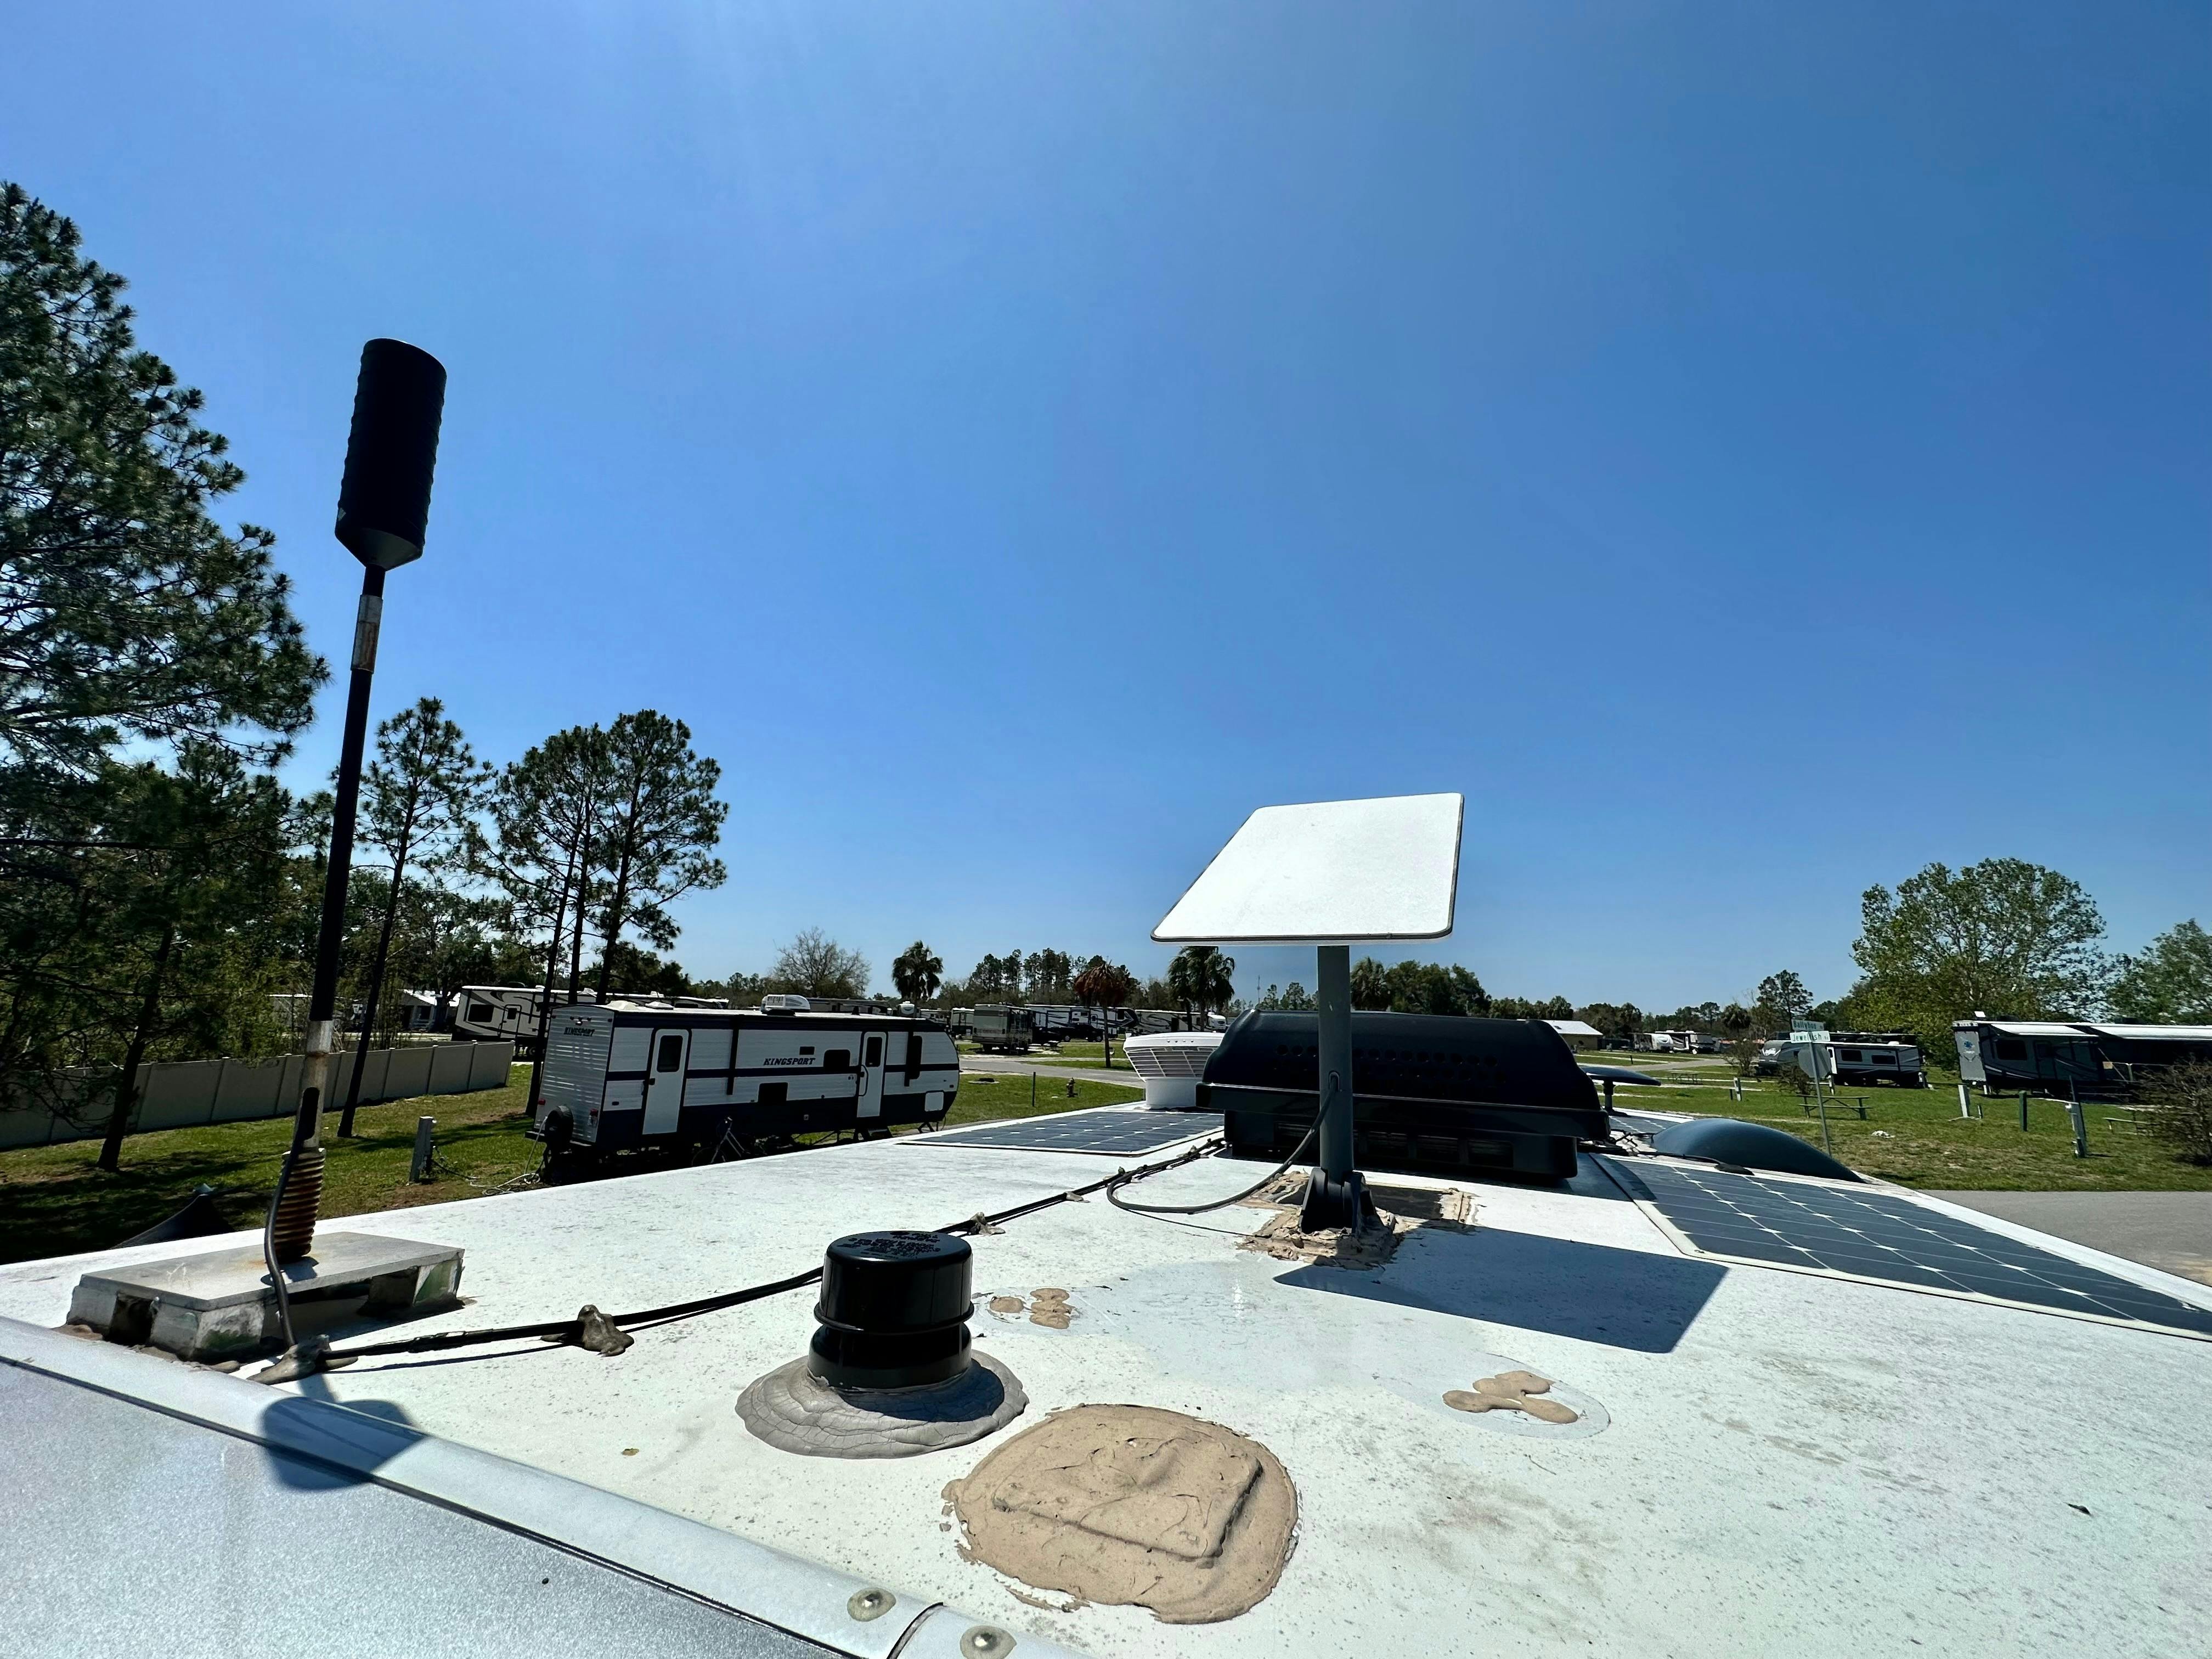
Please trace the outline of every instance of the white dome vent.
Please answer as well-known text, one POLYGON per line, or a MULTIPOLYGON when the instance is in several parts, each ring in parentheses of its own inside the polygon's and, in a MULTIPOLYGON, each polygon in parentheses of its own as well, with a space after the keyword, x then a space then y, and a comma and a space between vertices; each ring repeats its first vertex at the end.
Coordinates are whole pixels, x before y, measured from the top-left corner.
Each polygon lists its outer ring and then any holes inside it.
POLYGON ((1223 1036, 1219 1031, 1182 1031, 1131 1036, 1122 1045, 1132 1070, 1143 1079, 1146 1107, 1153 1109, 1187 1109, 1195 1105, 1195 1086, 1223 1036))

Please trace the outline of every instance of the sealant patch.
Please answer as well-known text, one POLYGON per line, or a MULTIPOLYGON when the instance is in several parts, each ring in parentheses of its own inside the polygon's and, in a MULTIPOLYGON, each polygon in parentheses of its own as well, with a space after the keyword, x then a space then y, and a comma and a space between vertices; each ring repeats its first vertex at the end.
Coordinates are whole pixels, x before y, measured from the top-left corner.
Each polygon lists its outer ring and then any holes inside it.
POLYGON ((1247 1611, 1272 1591, 1289 1556, 1297 1523, 1297 1491, 1279 1460, 1261 1443, 1214 1423, 1152 1407, 1082 1406, 1058 1413, 990 1453, 967 1479, 947 1485, 944 1497, 966 1533, 963 1553, 1030 1587, 1090 1602, 1144 1606, 1171 1625, 1218 1622, 1247 1611))
POLYGON ((1579 1414, 1561 1402, 1542 1398, 1553 1387, 1552 1380, 1527 1370, 1514 1370, 1476 1380, 1473 1391, 1449 1390, 1443 1396, 1444 1402, 1456 1410, 1476 1413, 1495 1410, 1517 1410, 1546 1422, 1564 1425, 1577 1422, 1579 1414))
POLYGON ((1474 1206, 1470 1195, 1456 1188, 1431 1189, 1370 1186, 1380 1223, 1355 1231, 1333 1229, 1308 1233, 1298 1225, 1306 1177, 1286 1176, 1251 1201, 1279 1211, 1239 1243, 1239 1248, 1281 1260, 1358 1269, 1376 1267, 1392 1260, 1404 1238, 1421 1227, 1437 1227, 1461 1232, 1471 1225, 1474 1206))
POLYGON ((1063 1288, 1044 1287, 1033 1290, 1026 1298, 1019 1295, 1004 1294, 991 1297, 987 1304, 989 1313, 1001 1319, 1017 1319, 1026 1312, 1030 1323, 1054 1329, 1066 1330, 1078 1312, 1070 1302, 1069 1292, 1063 1288))
POLYGON ((752 1435, 781 1449, 802 1455, 854 1459, 905 1457, 971 1443, 997 1431, 1027 1408, 1026 1393, 1011 1370, 994 1357, 976 1352, 968 1370, 945 1382, 911 1389, 877 1390, 834 1389, 810 1373, 803 1357, 756 1379, 738 1396, 737 1412, 752 1435))
POLYGON ((1522 1434, 1550 1437, 1580 1437, 1594 1434, 1609 1425, 1609 1415, 1595 1401, 1544 1376, 1524 1369, 1512 1368, 1476 1379, 1471 1389, 1451 1389, 1442 1395, 1443 1403, 1456 1411, 1472 1414, 1483 1425, 1522 1434))

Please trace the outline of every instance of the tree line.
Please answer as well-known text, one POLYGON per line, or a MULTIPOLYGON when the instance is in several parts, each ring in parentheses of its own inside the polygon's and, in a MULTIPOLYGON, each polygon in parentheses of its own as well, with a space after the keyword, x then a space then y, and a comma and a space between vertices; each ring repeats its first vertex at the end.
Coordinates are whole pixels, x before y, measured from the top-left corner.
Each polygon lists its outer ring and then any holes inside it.
MULTIPOLYGON (((2105 952, 2103 919, 2085 890, 2062 873, 2015 860, 1993 859, 1956 871, 1935 863, 1896 886, 1867 889, 1853 956, 1861 972, 1844 995, 1817 1002, 1797 971, 1781 968, 1734 997, 1647 1012, 1633 1003, 1492 995, 1464 965, 1408 960, 1389 965, 1365 957, 1352 967, 1352 1001, 1359 1010, 1583 1021, 1623 1046, 1650 1031, 1687 1030, 1729 1040, 1749 1060, 1762 1039, 1786 1035, 1795 1019, 1813 1018, 1832 1029, 1912 1030, 1939 1067, 1956 1063, 1950 1024, 1980 1010, 1999 1018, 2115 1018, 2156 1023, 2212 1023, 2212 937, 2193 919, 2177 923, 2135 954, 2105 952)), ((1174 1008, 1236 1015, 1247 1006, 1233 993, 1234 959, 1212 947, 1191 946, 1177 954, 1164 975, 1145 980, 1097 955, 1085 960, 1054 950, 986 954, 964 979, 945 979, 939 958, 919 940, 893 964, 899 994, 918 1003, 943 1006, 996 1001, 1174 1008)), ((1268 986, 1249 1006, 1263 1011, 1311 1011, 1315 999, 1301 982, 1268 986)))
MULTIPOLYGON (((214 509, 244 481, 222 436, 203 424, 204 398, 137 342, 122 278, 84 256, 76 227, 13 184, 0 184, 0 1097, 108 1117, 101 1163, 112 1169, 143 1066, 161 1058, 264 1054, 284 1048, 309 975, 332 809, 327 792, 294 795, 276 777, 330 672, 307 645, 267 529, 222 524, 214 509)), ((345 927, 347 998, 390 1020, 389 985, 404 981, 450 993, 468 980, 582 979, 587 939, 602 990, 640 941, 663 949, 677 936, 669 902, 725 878, 713 851, 726 808, 714 795, 720 769, 694 751, 684 724, 648 709, 557 733, 502 769, 482 764, 436 698, 427 698, 380 724, 362 793, 359 859, 345 927)))
MULTIPOLYGON (((2212 1024, 2212 937, 2194 918, 2176 923, 2134 954, 2106 951, 2103 917, 2085 888, 2061 872, 2021 860, 1999 857, 1955 870, 1934 863, 1891 889, 1877 884, 1862 895, 1860 933, 1851 950, 1859 975, 1844 995, 1816 1003, 1798 972, 1781 969, 1739 997, 1648 1013, 1629 1002, 1575 1005, 1563 996, 1535 1000, 1489 995, 1472 972, 1459 965, 1406 961, 1388 967, 1369 957, 1352 965, 1353 1006, 1407 1012, 1583 1020, 1610 1039, 1625 1043, 1648 1031, 1686 1029, 1739 1042, 1754 1054, 1758 1039, 1786 1035, 1793 1020, 1810 1018, 1832 1029, 1913 1031, 1929 1060, 1944 1068, 1956 1065, 1952 1023, 1981 1013, 1997 1018, 2212 1024)), ((1312 1009, 1313 999, 1300 983, 1269 988, 1255 1005, 1262 1009, 1312 1009)))

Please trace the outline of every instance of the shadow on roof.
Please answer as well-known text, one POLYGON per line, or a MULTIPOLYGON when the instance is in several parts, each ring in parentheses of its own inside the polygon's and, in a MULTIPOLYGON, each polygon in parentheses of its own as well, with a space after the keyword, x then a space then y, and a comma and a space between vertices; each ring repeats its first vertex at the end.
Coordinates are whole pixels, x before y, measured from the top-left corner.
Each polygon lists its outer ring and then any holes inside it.
POLYGON ((262 1415, 261 1426, 272 1472, 283 1485, 302 1491, 331 1490, 368 1483, 380 1466, 427 1437, 397 1403, 380 1400, 333 1401, 324 1377, 305 1379, 303 1391, 312 1386, 319 1397, 279 1396, 262 1415))
POLYGON ((1425 1227, 1416 1231, 1379 1277, 1324 1267, 1302 1267, 1279 1279, 1281 1285, 1384 1302, 1644 1352, 1674 1350, 1728 1270, 1711 1261, 1479 1226, 1465 1233, 1425 1227))

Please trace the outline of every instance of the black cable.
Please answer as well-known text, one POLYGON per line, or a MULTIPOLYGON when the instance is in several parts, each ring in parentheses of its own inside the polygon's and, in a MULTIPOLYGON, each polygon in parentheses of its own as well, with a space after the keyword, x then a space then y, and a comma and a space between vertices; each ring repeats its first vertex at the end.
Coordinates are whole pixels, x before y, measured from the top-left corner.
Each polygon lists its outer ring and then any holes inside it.
MULTIPOLYGON (((377 1356, 429 1352, 497 1342, 572 1336, 579 1328, 577 1316, 530 1324, 434 1334, 390 1342, 368 1344, 331 1351, 322 1358, 326 1364, 377 1356)), ((1216 1139, 1211 1137, 1174 1158, 1132 1170, 1121 1170, 1097 1182, 991 1213, 971 1215, 939 1231, 977 1233, 1065 1202, 1120 1186, 1182 1165, 1213 1149, 1216 1139)), ((761 1300, 817 1283, 823 1270, 817 1267, 805 1273, 743 1289, 611 1317, 611 1324, 626 1329, 669 1322, 761 1300)))
POLYGON ((1230 1206, 1255 1194, 1288 1171, 1291 1165, 1300 1160, 1315 1140, 1324 1120, 1336 1109, 1342 1094, 1340 1081, 1332 1073, 1328 1099, 1317 1112, 1316 1119, 1297 1146, 1276 1168, 1249 1187, 1227 1197, 1197 1204, 1148 1206, 1127 1202, 1118 1197, 1119 1183, 1108 1188, 1108 1202, 1127 1212, 1144 1215, 1194 1215, 1230 1206))
POLYGON ((276 1218, 294 1161, 289 1153, 283 1160, 264 1222, 263 1236, 263 1255, 275 1291, 286 1352, 291 1352, 296 1346, 286 1279, 276 1257, 275 1237, 276 1218))

